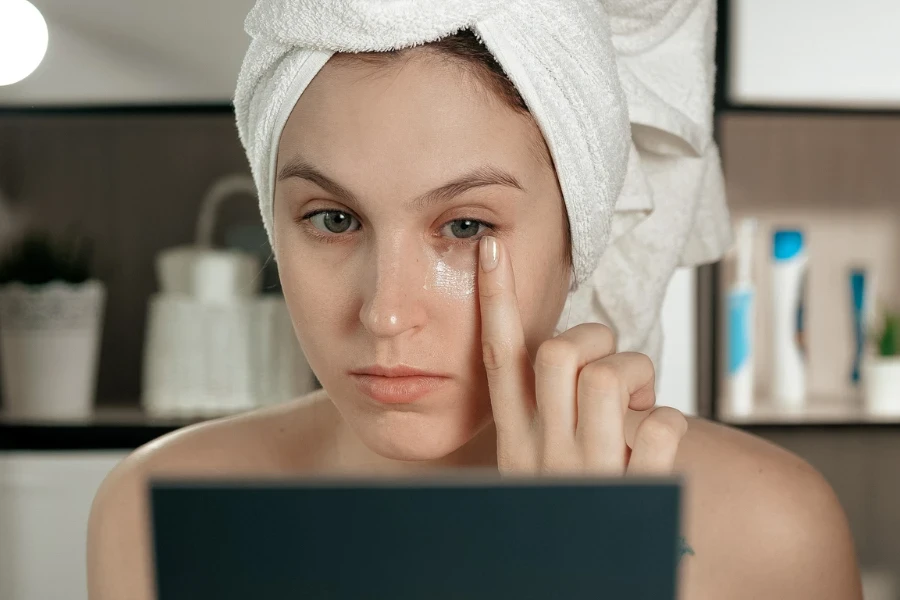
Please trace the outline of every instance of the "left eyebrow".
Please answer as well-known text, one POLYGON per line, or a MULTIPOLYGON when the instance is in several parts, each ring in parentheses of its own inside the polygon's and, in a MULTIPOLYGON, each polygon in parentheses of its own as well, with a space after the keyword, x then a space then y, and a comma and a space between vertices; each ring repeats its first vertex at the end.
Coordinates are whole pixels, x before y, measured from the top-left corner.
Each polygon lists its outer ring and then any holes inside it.
POLYGON ((411 208, 422 209, 437 204, 448 201, 469 190, 482 187, 497 185, 525 191, 524 187, 515 176, 495 166, 486 165, 477 168, 452 181, 422 195, 411 202, 411 208))

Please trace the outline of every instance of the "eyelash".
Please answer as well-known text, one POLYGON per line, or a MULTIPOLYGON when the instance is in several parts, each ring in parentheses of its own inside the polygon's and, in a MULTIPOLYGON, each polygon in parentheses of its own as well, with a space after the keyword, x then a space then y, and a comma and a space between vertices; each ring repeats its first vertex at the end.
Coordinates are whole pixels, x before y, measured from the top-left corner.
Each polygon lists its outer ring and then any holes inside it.
MULTIPOLYGON (((305 214, 295 221, 304 225, 313 237, 325 243, 334 243, 340 241, 345 235, 359 230, 362 226, 358 218, 351 213, 347 211, 332 209, 318 209, 305 214), (327 233, 319 229, 310 223, 311 219, 319 214, 337 213, 347 215, 356 220, 359 226, 356 230, 344 233, 327 233)), ((442 231, 447 226, 453 223, 463 221, 469 221, 484 226, 487 230, 496 231, 496 226, 492 224, 482 220, 467 218, 460 218, 448 221, 441 227, 442 231)), ((486 233, 483 231, 467 238, 449 238, 453 244, 470 244, 478 241, 486 233)))

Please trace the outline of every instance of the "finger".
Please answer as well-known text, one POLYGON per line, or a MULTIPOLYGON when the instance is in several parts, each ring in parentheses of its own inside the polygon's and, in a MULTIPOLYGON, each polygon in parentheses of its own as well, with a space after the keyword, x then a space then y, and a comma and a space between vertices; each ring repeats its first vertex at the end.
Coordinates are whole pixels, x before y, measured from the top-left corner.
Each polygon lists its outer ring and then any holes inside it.
POLYGON ((487 235, 480 241, 478 282, 483 360, 486 370, 493 413, 498 435, 498 448, 524 445, 530 436, 534 411, 534 375, 524 338, 524 334, 519 313, 512 268, 508 253, 497 238, 487 235))
POLYGON ((581 448, 586 468, 591 471, 608 474, 623 474, 625 469, 627 452, 624 427, 626 410, 633 404, 642 407, 648 403, 652 406, 655 375, 652 363, 646 355, 635 353, 618 353, 588 364, 581 371, 578 378, 578 421, 576 427, 576 438, 581 448))
POLYGON ((626 474, 642 476, 666 475, 672 472, 680 443, 688 428, 687 420, 681 412, 669 407, 657 407, 637 427, 634 444, 626 474))
POLYGON ((543 450, 542 455, 547 463, 545 467, 552 468, 557 464, 565 466, 566 458, 575 455, 575 433, 577 418, 576 386, 579 372, 587 364, 607 356, 615 351, 615 339, 611 329, 598 323, 585 323, 576 326, 555 337, 543 342, 536 353, 535 366, 535 393, 537 408, 537 419, 542 438, 543 450))

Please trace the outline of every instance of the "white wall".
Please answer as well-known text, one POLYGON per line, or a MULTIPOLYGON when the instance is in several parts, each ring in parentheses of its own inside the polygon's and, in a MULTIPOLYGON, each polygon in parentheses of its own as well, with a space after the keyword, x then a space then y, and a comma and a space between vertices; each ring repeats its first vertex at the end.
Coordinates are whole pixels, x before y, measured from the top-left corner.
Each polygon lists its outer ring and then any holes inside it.
POLYGON ((106 475, 126 454, 119 452, 13 452, 0 454, 0 600, 86 600, 86 529, 90 506, 95 492, 106 475))
POLYGON ((894 0, 730 0, 730 36, 729 95, 733 102, 756 104, 900 108, 900 2, 894 0))
POLYGON ((38 69, 24 81, 8 86, 0 86, 0 106, 178 103, 204 102, 227 103, 232 99, 239 69, 250 39, 243 31, 244 20, 254 0, 155 0, 151 2, 130 0, 31 0, 41 11, 48 23, 49 39, 47 54, 38 69))
POLYGON ((681 268, 676 271, 669 284, 663 304, 661 316, 664 338, 659 377, 657 384, 657 404, 674 407, 688 415, 696 415, 698 411, 697 381, 697 313, 696 268, 681 268))

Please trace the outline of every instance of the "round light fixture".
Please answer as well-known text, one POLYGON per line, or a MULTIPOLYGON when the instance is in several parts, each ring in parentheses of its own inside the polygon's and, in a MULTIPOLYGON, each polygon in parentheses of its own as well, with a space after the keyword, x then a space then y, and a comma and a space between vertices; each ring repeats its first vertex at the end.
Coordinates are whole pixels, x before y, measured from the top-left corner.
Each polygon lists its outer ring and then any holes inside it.
POLYGON ((0 0, 0 86, 13 84, 22 80, 32 73, 38 66, 46 53, 48 42, 48 32, 47 25, 40 11, 27 0, 0 0))

